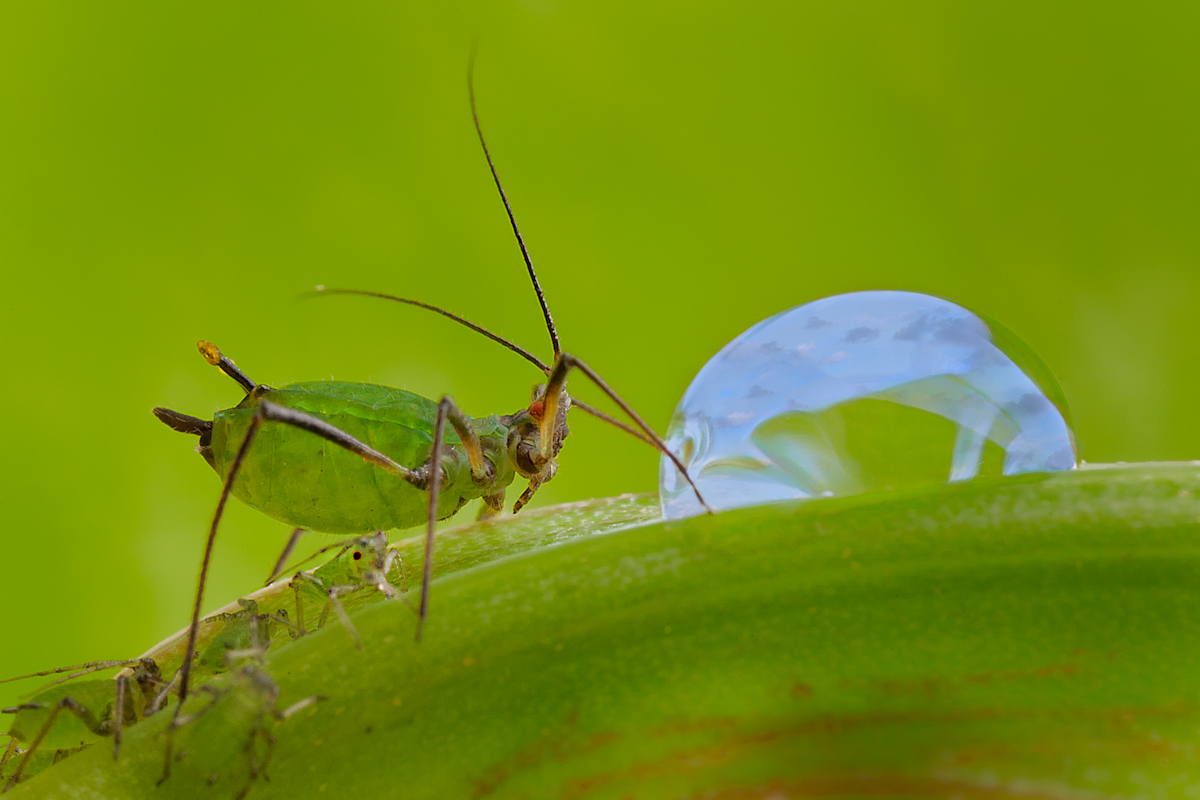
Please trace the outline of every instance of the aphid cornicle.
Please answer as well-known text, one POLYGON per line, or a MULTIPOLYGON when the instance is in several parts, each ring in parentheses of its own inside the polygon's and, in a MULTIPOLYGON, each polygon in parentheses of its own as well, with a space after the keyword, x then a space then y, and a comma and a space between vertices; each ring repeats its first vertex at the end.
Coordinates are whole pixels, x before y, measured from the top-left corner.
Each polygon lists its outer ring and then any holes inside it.
POLYGON ((426 523, 425 554, 417 638, 428 613, 434 522, 452 515, 471 499, 481 498, 489 509, 500 510, 507 486, 519 475, 529 484, 512 508, 517 512, 557 470, 556 458, 568 433, 567 414, 573 408, 584 410, 646 441, 670 458, 689 482, 686 470, 651 427, 586 364, 561 349, 551 314, 483 136, 468 72, 470 108, 478 136, 542 310, 555 355, 550 366, 515 344, 443 309, 413 300, 358 290, 331 290, 323 294, 356 294, 391 300, 431 310, 467 326, 527 359, 546 375, 530 403, 509 414, 472 418, 461 412, 448 396, 434 401, 400 389, 361 383, 325 382, 300 383, 278 389, 255 383, 213 345, 202 341, 199 348, 206 359, 240 384, 246 395, 242 402, 207 421, 159 407, 154 413, 172 429, 200 437, 200 452, 223 480, 224 487, 208 533, 192 615, 187 652, 181 668, 180 697, 186 699, 206 577, 220 517, 231 494, 274 517, 297 527, 325 533, 359 534, 426 523), (634 422, 634 428, 569 397, 565 388, 570 371, 580 370, 634 422))

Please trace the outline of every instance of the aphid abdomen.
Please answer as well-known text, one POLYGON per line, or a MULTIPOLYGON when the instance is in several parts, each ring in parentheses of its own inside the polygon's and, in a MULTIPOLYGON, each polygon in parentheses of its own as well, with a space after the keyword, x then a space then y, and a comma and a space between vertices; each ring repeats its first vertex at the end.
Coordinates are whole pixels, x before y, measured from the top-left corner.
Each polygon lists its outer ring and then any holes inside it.
MULTIPOLYGON (((266 424, 260 429, 232 492, 241 500, 288 524, 326 533, 357 534, 416 525, 426 517, 427 493, 312 434, 283 424, 266 424)), ((212 442, 213 467, 224 478, 242 440, 256 404, 262 399, 317 416, 411 469, 417 469, 430 457, 437 403, 407 391, 369 384, 321 382, 297 384, 246 398, 238 407, 215 414, 212 442)), ((439 517, 450 516, 465 501, 489 493, 472 483, 467 460, 457 436, 449 429, 445 438, 451 446, 444 461, 447 477, 439 502, 439 517)))

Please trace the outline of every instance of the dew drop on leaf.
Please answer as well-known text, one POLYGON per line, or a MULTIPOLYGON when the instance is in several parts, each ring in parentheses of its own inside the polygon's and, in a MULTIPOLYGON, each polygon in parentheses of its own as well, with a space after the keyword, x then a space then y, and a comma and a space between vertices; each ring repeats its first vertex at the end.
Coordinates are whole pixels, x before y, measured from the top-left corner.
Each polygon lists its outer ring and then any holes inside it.
MULTIPOLYGON (((775 501, 903 489, 990 476, 1072 469, 1075 465, 1074 439, 1064 395, 1049 370, 1025 343, 1001 325, 943 299, 911 292, 867 291, 829 297, 785 311, 755 325, 729 343, 700 370, 677 407, 667 434, 667 445, 681 460, 714 510, 775 501)), ((671 462, 665 456, 660 462, 660 497, 665 517, 680 518, 700 513, 699 502, 671 462)))

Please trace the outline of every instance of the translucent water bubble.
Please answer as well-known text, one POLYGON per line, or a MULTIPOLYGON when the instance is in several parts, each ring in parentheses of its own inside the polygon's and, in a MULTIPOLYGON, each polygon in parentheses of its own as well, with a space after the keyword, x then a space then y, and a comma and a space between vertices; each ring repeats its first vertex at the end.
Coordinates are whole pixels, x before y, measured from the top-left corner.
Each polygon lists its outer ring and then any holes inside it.
MULTIPOLYGON (((1026 344, 1004 328, 944 299, 909 292, 871 291, 829 297, 777 314, 739 335, 707 363, 692 382, 676 410, 666 440, 714 509, 791 499, 853 494, 967 480, 980 476, 1072 469, 1076 465, 1073 436, 1063 395, 1050 372, 1026 344)), ((696 498, 671 462, 664 456, 660 466, 660 496, 664 515, 672 519, 701 512, 696 498)))

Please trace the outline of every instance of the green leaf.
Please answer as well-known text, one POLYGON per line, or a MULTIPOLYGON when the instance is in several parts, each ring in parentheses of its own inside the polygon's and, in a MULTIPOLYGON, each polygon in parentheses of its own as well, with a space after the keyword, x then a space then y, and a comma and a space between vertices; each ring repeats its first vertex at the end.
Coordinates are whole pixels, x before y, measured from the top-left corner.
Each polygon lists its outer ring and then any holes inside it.
MULTIPOLYGON (((606 501, 448 532, 439 538, 440 569, 424 639, 414 643, 415 615, 402 603, 373 600, 352 614, 366 647, 359 652, 335 622, 315 634, 272 648, 265 665, 281 689, 279 709, 316 693, 327 698, 270 727, 277 742, 267 781, 253 783, 253 797, 568 798, 875 796, 1186 796, 1196 781, 1194 758, 1200 734, 1200 467, 1174 463, 997 479, 928 489, 755 508, 592 535, 578 521, 590 515, 645 518, 652 501, 606 501)), ((206 716, 179 732, 184 755, 158 790, 166 713, 130 728, 119 763, 103 745, 74 755, 16 789, 17 797, 231 797, 248 783, 247 740, 263 695, 236 674, 213 681, 228 691, 206 716)), ((411 542, 405 558, 411 573, 420 573, 411 542)))

